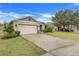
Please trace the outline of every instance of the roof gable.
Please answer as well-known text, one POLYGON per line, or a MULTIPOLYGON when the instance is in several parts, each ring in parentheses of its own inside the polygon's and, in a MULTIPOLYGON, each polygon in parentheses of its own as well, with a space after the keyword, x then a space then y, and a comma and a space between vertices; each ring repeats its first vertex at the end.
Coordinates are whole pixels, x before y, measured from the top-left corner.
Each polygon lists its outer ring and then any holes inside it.
POLYGON ((13 22, 18 22, 19 20, 23 21, 21 20, 25 21, 28 21, 35 22, 39 24, 44 24, 44 23, 36 20, 30 16, 25 17, 19 18, 18 18, 12 21, 13 22))
POLYGON ((15 19, 14 21, 22 20, 26 21, 30 21, 39 22, 37 21, 30 16, 27 17, 24 17, 15 19))

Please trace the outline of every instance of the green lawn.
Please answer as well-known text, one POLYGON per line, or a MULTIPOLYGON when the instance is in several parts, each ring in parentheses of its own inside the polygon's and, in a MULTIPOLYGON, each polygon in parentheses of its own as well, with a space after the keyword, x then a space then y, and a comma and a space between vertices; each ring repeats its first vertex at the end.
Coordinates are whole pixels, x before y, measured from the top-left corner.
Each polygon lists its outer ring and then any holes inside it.
POLYGON ((60 38, 69 39, 75 40, 79 40, 79 33, 69 32, 54 32, 50 33, 46 33, 49 35, 55 36, 60 38))
POLYGON ((13 39, 0 40, 0 55, 4 55, 2 56, 7 55, 12 56, 10 55, 17 56, 21 56, 19 55, 23 56, 21 55, 28 56, 36 56, 41 55, 47 52, 42 49, 36 46, 36 45, 29 41, 24 39, 25 38, 23 38, 19 36, 20 37, 12 38, 13 39))
POLYGON ((3 26, 1 24, 0 27, 0 31, 3 30, 3 26))

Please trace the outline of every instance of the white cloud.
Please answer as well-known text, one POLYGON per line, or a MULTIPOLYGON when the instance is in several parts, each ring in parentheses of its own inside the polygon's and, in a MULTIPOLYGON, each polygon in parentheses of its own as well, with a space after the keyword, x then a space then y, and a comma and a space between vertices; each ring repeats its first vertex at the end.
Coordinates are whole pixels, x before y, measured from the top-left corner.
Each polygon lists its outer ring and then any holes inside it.
POLYGON ((16 13, 12 12, 11 12, 6 15, 11 16, 15 18, 18 18, 20 15, 16 13))
POLYGON ((15 18, 17 18, 25 16, 34 16, 31 14, 20 14, 12 12, 8 14, 10 15, 8 16, 11 16, 15 18))
POLYGON ((6 13, 1 11, 0 12, 0 16, 2 17, 11 16, 15 18, 22 16, 34 16, 31 14, 21 14, 13 12, 6 13))
POLYGON ((35 15, 29 14, 24 14, 24 16, 33 16, 35 15))
POLYGON ((47 14, 42 14, 40 15, 47 18, 51 18, 53 15, 54 17, 54 15, 46 13, 47 14))
POLYGON ((4 19, 0 19, 0 23, 3 23, 4 21, 4 19))
POLYGON ((42 17, 35 18, 39 21, 46 22, 51 22, 51 17, 56 17, 52 14, 46 13, 42 14, 38 14, 42 17))
POLYGON ((38 14, 39 17, 35 18, 39 21, 44 22, 51 22, 51 17, 56 17, 52 14, 46 13, 42 13, 38 14))
MULTIPOLYGON (((2 11, 0 11, 0 22, 2 23, 6 20, 8 22, 14 19, 15 18, 19 18, 25 16, 35 16, 32 14, 23 14, 12 12, 7 13, 2 11)), ((46 13, 44 14, 42 14, 36 15, 40 17, 36 18, 36 20, 44 22, 51 22, 51 17, 53 16, 54 18, 54 15, 46 13)))
POLYGON ((45 22, 51 22, 51 19, 49 18, 35 18, 39 21, 47 23, 45 22))
POLYGON ((5 19, 7 22, 8 22, 15 18, 19 18, 25 16, 35 16, 31 14, 21 14, 13 12, 5 13, 7 12, 0 11, 0 22, 3 23, 5 19))
POLYGON ((7 13, 5 13, 1 11, 0 12, 0 17, 3 17, 8 16, 7 13))

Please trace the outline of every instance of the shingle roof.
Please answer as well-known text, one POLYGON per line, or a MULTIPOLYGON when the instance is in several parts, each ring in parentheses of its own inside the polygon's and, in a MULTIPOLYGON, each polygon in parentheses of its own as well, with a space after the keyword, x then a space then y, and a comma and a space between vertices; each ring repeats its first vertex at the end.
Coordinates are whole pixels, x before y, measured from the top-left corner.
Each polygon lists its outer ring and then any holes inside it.
POLYGON ((26 16, 28 17, 17 18, 12 21, 15 22, 13 21, 24 20, 31 20, 32 18, 32 20, 41 24, 45 24, 46 23, 42 22, 36 20, 30 16, 26 16))

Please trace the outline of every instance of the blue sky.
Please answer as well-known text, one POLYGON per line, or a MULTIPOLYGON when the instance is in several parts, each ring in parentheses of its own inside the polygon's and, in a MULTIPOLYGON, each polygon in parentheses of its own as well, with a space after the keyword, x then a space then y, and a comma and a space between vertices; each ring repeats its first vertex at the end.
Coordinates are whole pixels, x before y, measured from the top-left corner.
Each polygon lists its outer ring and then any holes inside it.
POLYGON ((23 17, 27 16, 31 16, 37 20, 39 21, 46 22, 50 22, 51 21, 51 17, 54 16, 55 16, 55 14, 58 10, 65 9, 79 10, 79 4, 77 3, 8 3, 4 4, 6 3, 1 3, 0 6, 0 22, 2 23, 6 20, 8 22, 14 19, 23 17))

